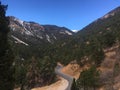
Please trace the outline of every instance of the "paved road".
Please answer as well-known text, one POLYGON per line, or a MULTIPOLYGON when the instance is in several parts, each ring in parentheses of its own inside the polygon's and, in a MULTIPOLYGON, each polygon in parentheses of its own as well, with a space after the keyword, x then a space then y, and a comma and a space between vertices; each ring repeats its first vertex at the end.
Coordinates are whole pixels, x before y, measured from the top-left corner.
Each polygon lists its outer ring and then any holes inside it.
POLYGON ((71 90, 72 83, 73 81, 73 77, 72 77, 69 75, 62 73, 61 70, 63 67, 61 65, 57 65, 55 69, 55 73, 60 76, 67 80, 68 82, 69 83, 67 88, 65 89, 67 90, 71 90))

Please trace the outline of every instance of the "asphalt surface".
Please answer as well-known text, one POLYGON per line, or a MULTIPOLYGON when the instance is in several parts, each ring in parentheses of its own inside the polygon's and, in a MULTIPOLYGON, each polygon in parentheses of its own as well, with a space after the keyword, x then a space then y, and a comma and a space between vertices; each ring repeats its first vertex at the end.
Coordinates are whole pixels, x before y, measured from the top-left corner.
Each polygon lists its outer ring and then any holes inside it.
POLYGON ((65 89, 67 90, 71 90, 72 83, 73 81, 73 77, 72 77, 69 75, 62 73, 61 70, 63 67, 61 65, 57 65, 55 69, 55 73, 60 76, 67 80, 68 82, 69 83, 67 88, 65 89))

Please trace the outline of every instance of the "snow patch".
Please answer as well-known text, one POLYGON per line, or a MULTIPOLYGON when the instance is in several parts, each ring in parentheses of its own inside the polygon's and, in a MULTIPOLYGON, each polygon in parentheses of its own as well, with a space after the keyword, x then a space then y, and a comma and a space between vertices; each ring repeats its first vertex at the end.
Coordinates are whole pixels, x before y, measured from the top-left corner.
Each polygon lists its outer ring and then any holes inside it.
POLYGON ((23 22, 25 22, 17 18, 14 18, 15 21, 18 21, 23 27, 23 22))
POLYGON ((16 37, 12 35, 10 36, 16 40, 16 43, 21 43, 27 46, 29 45, 16 37))
POLYGON ((56 39, 56 40, 58 39, 54 36, 53 35, 54 39, 56 39))
POLYGON ((25 29, 25 34, 32 36, 34 36, 30 31, 26 30, 25 29))
POLYGON ((53 38, 57 40, 56 36, 52 34, 53 38))
POLYGON ((67 31, 64 32, 67 33, 69 35, 73 35, 71 32, 67 31))
POLYGON ((39 35, 37 35, 38 38, 43 39, 43 37, 39 35))
POLYGON ((15 28, 12 28, 13 31, 15 31, 15 28))
POLYGON ((77 33, 79 31, 77 30, 71 30, 75 33, 77 33))
MULTIPOLYGON (((25 30, 24 33, 31 36, 35 36, 28 30, 27 30, 25 26, 23 26, 24 30, 25 30)), ((31 30, 30 26, 29 27, 31 30)))
POLYGON ((66 30, 64 31, 60 31, 60 34, 64 34, 73 35, 72 33, 66 30))
POLYGON ((46 39, 47 37, 48 42, 51 42, 49 35, 46 34, 46 39))
POLYGON ((60 34, 66 34, 66 33, 61 31, 60 34))

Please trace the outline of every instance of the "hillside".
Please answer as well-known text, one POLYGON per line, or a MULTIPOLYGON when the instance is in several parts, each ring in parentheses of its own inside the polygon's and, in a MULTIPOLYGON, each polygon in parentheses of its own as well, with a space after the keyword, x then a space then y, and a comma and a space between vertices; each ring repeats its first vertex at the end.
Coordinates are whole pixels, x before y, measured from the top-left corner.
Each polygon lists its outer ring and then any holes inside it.
MULTIPOLYGON (((68 57, 72 60, 76 60, 82 58, 84 56, 90 55, 93 54, 94 52, 98 52, 99 55, 101 52, 101 56, 103 53, 103 49, 110 47, 111 47, 116 43, 120 44, 119 43, 120 39, 120 26, 119 28, 120 22, 120 7, 119 7, 114 10, 110 12, 104 16, 98 19, 87 26, 75 34, 74 34, 72 39, 67 41, 69 42, 68 43, 64 43, 61 47, 63 48, 59 50, 64 53, 63 54, 63 56, 66 52, 67 55, 71 55, 69 56, 68 57), (106 15, 110 17, 104 18, 106 15), (114 15, 111 14, 115 13, 114 14, 114 15), (68 49, 70 48, 71 50, 68 49), (91 52, 92 50, 92 53, 91 52)), ((102 57, 102 56, 98 58, 102 58, 101 59, 105 56, 102 57)))
POLYGON ((11 31, 9 34, 9 40, 11 44, 12 48, 14 52, 15 58, 14 65, 15 63, 15 80, 16 86, 14 87, 18 87, 21 86, 21 88, 27 88, 27 90, 33 87, 37 86, 41 86, 49 84, 54 81, 56 80, 54 72, 54 68, 56 65, 57 61, 53 58, 53 54, 55 53, 55 48, 53 49, 55 43, 57 42, 66 40, 72 36, 75 33, 70 30, 64 27, 60 27, 55 25, 41 25, 37 23, 33 22, 29 22, 23 21, 15 17, 12 16, 8 17, 8 18, 10 22, 9 27, 10 25, 11 31), (36 69, 35 71, 33 70, 36 69), (47 83, 46 81, 47 79, 47 83), (40 74, 41 73, 43 74, 40 74))
POLYGON ((64 27, 60 27, 55 25, 41 25, 35 22, 29 22, 23 21, 15 17, 11 16, 9 17, 8 17, 10 21, 10 25, 11 31, 12 36, 13 36, 21 40, 23 40, 23 42, 25 42, 29 44, 40 44, 44 42, 48 43, 52 43, 51 44, 58 40, 61 40, 66 38, 74 34, 72 31, 64 27))
MULTIPOLYGON (((77 39, 82 40, 84 37, 84 41, 88 41, 86 40, 89 39, 91 36, 92 34, 92 37, 97 37, 101 39, 102 40, 104 40, 104 38, 109 39, 105 37, 107 37, 107 35, 111 37, 110 39, 112 43, 112 41, 115 37, 119 37, 119 31, 120 27, 119 29, 120 21, 120 17, 119 19, 120 13, 120 7, 117 8, 111 11, 102 17, 89 24, 89 25, 85 27, 76 34, 76 38, 79 38, 77 39)), ((107 39, 106 41, 108 41, 107 39)))
MULTIPOLYGON (((77 62, 80 66, 81 70, 81 74, 78 80, 77 79, 77 83, 80 82, 78 85, 79 88, 86 88, 90 89, 97 88, 101 88, 104 90, 118 90, 120 89, 119 84, 119 79, 120 71, 119 73, 120 61, 119 51, 120 47, 120 7, 119 7, 111 11, 102 17, 93 22, 75 34, 68 29, 63 27, 60 27, 52 25, 39 25, 33 22, 21 22, 17 20, 17 22, 13 17, 13 20, 10 25, 12 29, 11 36, 10 37, 11 43, 16 56, 15 62, 16 74, 16 87, 27 88, 28 90, 35 87, 41 87, 46 85, 50 85, 52 83, 57 81, 56 74, 55 76, 54 69, 55 67, 57 62, 61 62, 63 65, 67 65, 72 61, 73 61, 77 62), (80 83, 82 82, 81 80, 85 81, 86 84, 80 83), (89 78, 88 80, 84 78, 89 78), (16 40, 18 41, 13 41, 16 40), (98 74, 99 71, 99 76, 98 74)), ((67 68, 68 69, 66 69, 62 71, 68 74, 71 74, 72 71, 67 68)), ((73 76, 76 73, 72 73, 73 76)))
MULTIPOLYGON (((84 66, 89 68, 93 66, 95 66, 99 71, 100 69, 100 87, 104 87, 101 89, 106 90, 118 90, 120 89, 119 85, 119 77, 120 73, 118 69, 119 69, 120 65, 120 61, 119 60, 120 56, 118 55, 119 51, 120 39, 120 7, 117 8, 111 11, 102 17, 93 22, 84 28, 74 35, 72 39, 68 40, 67 43, 61 43, 63 44, 56 46, 58 47, 58 51, 56 56, 58 56, 57 59, 63 63, 64 64, 68 64, 70 61, 75 60, 78 62, 81 67, 85 67, 84 66), (116 69, 118 73, 116 75, 116 69), (60 54, 62 56, 59 56, 60 54), (113 81, 113 82, 110 81, 114 80, 113 81), (115 80, 117 80, 118 78, 118 81, 115 80), (115 77, 114 75, 115 73, 115 77), (109 51, 106 51, 107 50, 109 51)), ((90 88, 89 83, 90 83, 89 81, 85 83, 87 83, 84 87, 90 88), (87 85, 88 83, 88 87, 87 85)), ((84 70, 88 73, 87 71, 91 71, 90 70, 84 70)), ((81 78, 81 76, 79 80, 83 79, 81 78)), ((88 78, 87 76, 86 78, 88 78)), ((92 78, 94 78, 93 76, 92 78)), ((97 85, 96 87, 98 87, 97 85)))
MULTIPOLYGON (((98 70, 102 71, 101 72, 100 77, 100 81, 99 83, 103 84, 98 88, 96 89, 99 90, 119 90, 120 88, 120 67, 119 69, 120 63, 120 57, 118 56, 120 53, 119 49, 118 51, 118 46, 113 46, 113 47, 105 49, 104 51, 105 53, 105 58, 103 62, 101 64, 99 68, 98 66, 98 70)), ((65 66, 62 70, 63 73, 64 71, 64 73, 69 75, 77 79, 79 78, 80 72, 83 72, 81 71, 85 70, 90 67, 90 66, 86 64, 84 67, 81 67, 77 64, 72 62, 72 63, 69 64, 65 66)), ((65 79, 59 77, 59 80, 56 82, 48 86, 40 87, 33 88, 32 90, 50 90, 48 89, 53 90, 66 90, 64 89, 68 86, 67 85, 68 82, 64 80, 65 79)))

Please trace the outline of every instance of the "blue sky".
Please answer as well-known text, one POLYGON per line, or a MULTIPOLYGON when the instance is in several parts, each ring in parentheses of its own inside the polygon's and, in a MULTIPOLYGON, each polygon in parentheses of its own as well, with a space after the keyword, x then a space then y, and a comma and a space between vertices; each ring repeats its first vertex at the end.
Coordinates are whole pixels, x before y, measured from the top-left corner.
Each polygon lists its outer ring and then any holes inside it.
POLYGON ((119 6, 120 6, 120 0, 1 0, 3 4, 8 4, 7 16, 14 16, 22 20, 28 21, 32 21, 36 22, 40 24, 52 24, 57 25, 62 27, 63 26, 68 28, 72 30, 79 30, 81 29, 93 21, 102 16, 113 9, 119 6))

